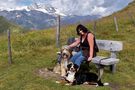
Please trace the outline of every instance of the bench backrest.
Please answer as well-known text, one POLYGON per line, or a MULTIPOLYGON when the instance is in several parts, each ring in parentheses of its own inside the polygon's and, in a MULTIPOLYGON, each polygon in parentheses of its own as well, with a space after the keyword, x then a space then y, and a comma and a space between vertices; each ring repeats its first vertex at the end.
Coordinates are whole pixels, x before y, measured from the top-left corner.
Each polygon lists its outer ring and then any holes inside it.
MULTIPOLYGON (((121 51, 123 49, 123 45, 121 41, 117 41, 107 40, 100 40, 96 39, 96 43, 97 43, 99 49, 110 51, 121 51)), ((76 40, 74 39, 76 38, 72 37, 68 39, 67 44, 68 45, 74 42, 76 40)))
MULTIPOLYGON (((120 41, 104 40, 100 40, 96 39, 96 42, 99 49, 102 50, 110 51, 110 55, 111 53, 110 57, 116 58, 117 57, 116 54, 117 52, 122 50, 123 48, 123 43, 120 41)), ((67 42, 68 45, 74 42, 75 40, 75 38, 74 37, 70 37, 67 42)), ((75 48, 75 51, 78 51, 78 48, 75 48)))
POLYGON ((99 49, 110 51, 121 51, 123 49, 123 45, 121 41, 117 41, 107 40, 96 40, 96 44, 97 43, 99 49))
POLYGON ((123 45, 121 41, 117 41, 107 40, 96 40, 96 44, 97 43, 99 49, 102 50, 110 51, 110 57, 115 58, 117 58, 116 52, 117 54, 117 52, 122 50, 123 49, 123 45))

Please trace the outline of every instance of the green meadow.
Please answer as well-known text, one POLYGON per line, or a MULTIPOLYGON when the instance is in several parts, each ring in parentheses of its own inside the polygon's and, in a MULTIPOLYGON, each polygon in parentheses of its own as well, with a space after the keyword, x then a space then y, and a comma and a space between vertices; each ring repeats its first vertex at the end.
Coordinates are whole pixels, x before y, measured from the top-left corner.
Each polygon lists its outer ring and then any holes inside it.
MULTIPOLYGON (((11 31, 11 41, 12 57, 13 63, 11 64, 8 63, 8 48, 7 37, 6 33, 0 34, 0 90, 135 90, 135 73, 134 75, 135 67, 135 33, 135 1, 130 4, 124 9, 118 12, 106 17, 96 20, 96 29, 94 30, 93 28, 94 22, 87 22, 83 23, 86 27, 94 33, 97 39, 113 40, 122 41, 123 43, 123 50, 118 53, 117 55, 120 60, 116 67, 116 71, 113 75, 109 72, 108 68, 105 68, 105 71, 103 75, 102 80, 104 82, 109 82, 110 84, 109 86, 101 87, 86 86, 82 85, 71 86, 67 86, 59 84, 56 84, 54 79, 47 79, 43 77, 41 77, 36 74, 36 70, 43 68, 51 68, 55 66, 55 63, 57 55, 56 52, 60 50, 61 49, 56 47, 56 28, 52 28, 47 30, 41 30, 37 31, 35 30, 26 32, 22 32, 18 31, 18 28, 13 28, 15 32, 11 31), (114 15, 117 19, 118 26, 118 30, 117 32, 115 26, 114 21, 114 15)), ((77 37, 76 32, 76 28, 77 24, 73 24, 75 25, 70 25, 64 26, 61 28, 60 37, 60 47, 66 44, 68 38, 71 37, 77 37)), ((95 66, 91 63, 90 62, 90 66, 92 70, 93 71, 97 71, 96 70, 95 66)), ((108 53, 100 51, 98 54, 106 55, 108 53)))

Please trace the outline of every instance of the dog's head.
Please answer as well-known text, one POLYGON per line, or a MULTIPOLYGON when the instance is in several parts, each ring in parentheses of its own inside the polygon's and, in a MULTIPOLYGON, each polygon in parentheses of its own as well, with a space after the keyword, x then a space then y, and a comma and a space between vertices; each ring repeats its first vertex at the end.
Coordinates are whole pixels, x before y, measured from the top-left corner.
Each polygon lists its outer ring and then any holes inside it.
POLYGON ((77 64, 70 63, 67 65, 68 71, 74 72, 77 72, 79 67, 78 66, 77 64))
POLYGON ((67 68, 67 74, 65 78, 68 82, 73 83, 75 79, 75 75, 78 69, 78 65, 71 63, 70 62, 67 66, 68 70, 67 68))
POLYGON ((64 46, 61 48, 61 52, 62 58, 67 59, 69 59, 70 58, 72 54, 71 55, 72 51, 66 46, 64 46))

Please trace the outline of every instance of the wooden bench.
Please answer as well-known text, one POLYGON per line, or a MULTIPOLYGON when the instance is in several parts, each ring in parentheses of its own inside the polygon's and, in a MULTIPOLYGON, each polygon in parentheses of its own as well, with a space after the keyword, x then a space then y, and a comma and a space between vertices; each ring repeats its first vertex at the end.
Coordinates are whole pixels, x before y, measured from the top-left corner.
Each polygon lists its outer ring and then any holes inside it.
MULTIPOLYGON (((99 52, 102 52, 102 50, 109 52, 111 54, 108 56, 100 56, 98 55, 92 59, 92 63, 96 64, 96 65, 98 69, 99 79, 102 77, 104 69, 105 66, 109 66, 112 73, 114 73, 116 70, 116 65, 119 61, 119 59, 117 57, 117 53, 123 49, 123 45, 121 41, 117 41, 107 40, 96 40, 97 46, 98 44, 99 52)), ((68 45, 74 42, 75 40, 75 38, 69 38, 67 43, 68 45)))
POLYGON ((108 56, 98 56, 98 55, 92 59, 92 63, 96 64, 98 68, 98 69, 99 78, 101 78, 103 74, 104 68, 105 66, 109 66, 112 73, 114 73, 116 70, 116 65, 119 61, 119 59, 117 57, 117 53, 123 49, 123 45, 121 41, 117 41, 107 40, 96 40, 97 46, 98 44, 99 51, 100 53, 103 49, 104 50, 110 53, 110 55, 108 56))

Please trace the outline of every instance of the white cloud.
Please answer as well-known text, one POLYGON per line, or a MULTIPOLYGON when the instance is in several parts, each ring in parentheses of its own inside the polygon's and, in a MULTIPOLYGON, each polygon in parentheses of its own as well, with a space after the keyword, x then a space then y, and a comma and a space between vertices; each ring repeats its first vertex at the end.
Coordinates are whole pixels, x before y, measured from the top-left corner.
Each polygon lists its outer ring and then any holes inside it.
POLYGON ((56 8, 62 13, 69 15, 98 15, 105 16, 110 14, 114 12, 123 8, 128 5, 129 1, 130 2, 134 0, 52 0, 48 1, 50 0, 45 0, 44 3, 49 4, 54 7, 56 8))
POLYGON ((0 7, 2 7, 6 9, 7 8, 15 6, 15 2, 12 1, 14 0, 10 0, 4 1, 6 0, 0 0, 0 7))
POLYGON ((128 5, 129 1, 130 2, 134 0, 5 0, 7 1, 3 0, 0 0, 0 7, 3 7, 4 9, 9 8, 14 8, 21 7, 19 8, 26 6, 24 5, 29 5, 30 3, 34 1, 35 2, 44 4, 48 5, 48 4, 56 8, 62 13, 69 15, 98 15, 105 16, 110 14, 116 11, 121 9, 127 5, 128 5))

